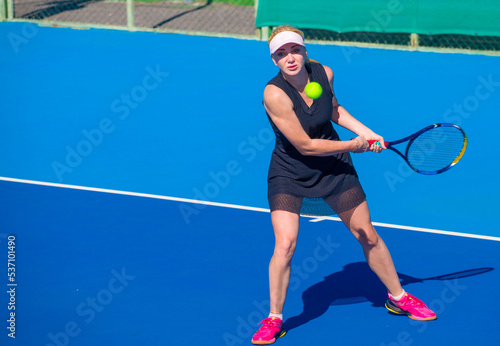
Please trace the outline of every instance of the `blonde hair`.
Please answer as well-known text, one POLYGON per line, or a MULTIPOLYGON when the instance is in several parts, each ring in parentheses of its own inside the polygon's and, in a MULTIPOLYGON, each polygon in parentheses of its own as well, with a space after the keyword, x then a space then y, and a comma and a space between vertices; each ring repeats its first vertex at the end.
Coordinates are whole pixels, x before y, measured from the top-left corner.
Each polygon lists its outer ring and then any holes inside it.
POLYGON ((278 34, 285 31, 290 31, 299 34, 304 40, 304 33, 300 30, 290 25, 282 25, 277 27, 273 30, 273 31, 267 42, 268 44, 269 45, 273 38, 278 34))

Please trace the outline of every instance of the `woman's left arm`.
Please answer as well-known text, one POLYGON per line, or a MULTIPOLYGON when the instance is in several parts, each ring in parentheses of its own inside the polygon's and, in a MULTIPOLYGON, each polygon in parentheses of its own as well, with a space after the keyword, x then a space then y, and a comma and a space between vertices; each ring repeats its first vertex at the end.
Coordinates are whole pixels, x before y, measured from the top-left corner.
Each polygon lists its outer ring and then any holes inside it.
MULTIPOLYGON (((333 106, 333 110, 331 120, 335 123, 345 128, 358 135, 363 137, 367 140, 372 140, 379 141, 381 145, 381 149, 377 146, 371 146, 370 150, 378 152, 382 149, 386 149, 383 137, 379 135, 374 132, 369 128, 355 118, 342 106, 338 104, 337 100, 334 95, 334 97, 332 100, 333 106)), ((329 67, 325 66, 324 67, 333 93, 333 73, 329 67)))
POLYGON ((338 105, 334 105, 334 109, 332 113, 332 121, 341 126, 351 131, 356 134, 364 137, 368 140, 374 139, 378 141, 380 136, 376 134, 369 128, 355 118, 343 107, 337 104, 338 105))

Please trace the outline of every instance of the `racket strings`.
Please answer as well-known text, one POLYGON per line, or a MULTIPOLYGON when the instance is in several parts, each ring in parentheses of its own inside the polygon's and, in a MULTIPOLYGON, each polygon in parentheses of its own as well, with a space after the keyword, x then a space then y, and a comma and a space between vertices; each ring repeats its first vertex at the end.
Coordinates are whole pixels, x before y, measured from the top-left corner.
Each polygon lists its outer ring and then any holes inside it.
POLYGON ((459 128, 452 126, 440 126, 427 131, 421 134, 410 143, 407 149, 407 160, 414 169, 424 172, 438 172, 446 168, 455 164, 463 154, 466 146, 466 138, 464 134, 459 128))

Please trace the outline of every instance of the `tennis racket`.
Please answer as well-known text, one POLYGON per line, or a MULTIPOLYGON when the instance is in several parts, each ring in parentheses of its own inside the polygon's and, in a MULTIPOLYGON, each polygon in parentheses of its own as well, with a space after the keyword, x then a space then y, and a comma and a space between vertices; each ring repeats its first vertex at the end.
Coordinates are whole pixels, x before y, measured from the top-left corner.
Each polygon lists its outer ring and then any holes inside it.
MULTIPOLYGON (((445 172, 457 164, 462 157, 466 149, 467 143, 467 138, 465 133, 459 126, 448 123, 439 123, 428 126, 417 132, 407 137, 391 142, 384 142, 386 147, 401 156, 413 170, 421 174, 428 175, 433 175, 445 172), (404 154, 393 146, 395 145, 408 142, 404 154)), ((370 139, 368 142, 371 146, 375 141, 370 139)))

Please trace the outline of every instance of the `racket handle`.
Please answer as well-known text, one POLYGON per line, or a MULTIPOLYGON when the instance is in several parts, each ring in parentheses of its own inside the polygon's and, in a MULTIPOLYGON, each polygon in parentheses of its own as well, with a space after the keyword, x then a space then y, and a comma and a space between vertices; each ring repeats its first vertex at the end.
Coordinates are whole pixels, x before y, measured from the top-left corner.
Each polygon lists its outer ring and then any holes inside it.
MULTIPOLYGON (((368 140, 368 142, 370 146, 374 144, 376 141, 374 140, 368 140)), ((386 148, 389 146, 388 142, 384 141, 384 144, 386 148)))

